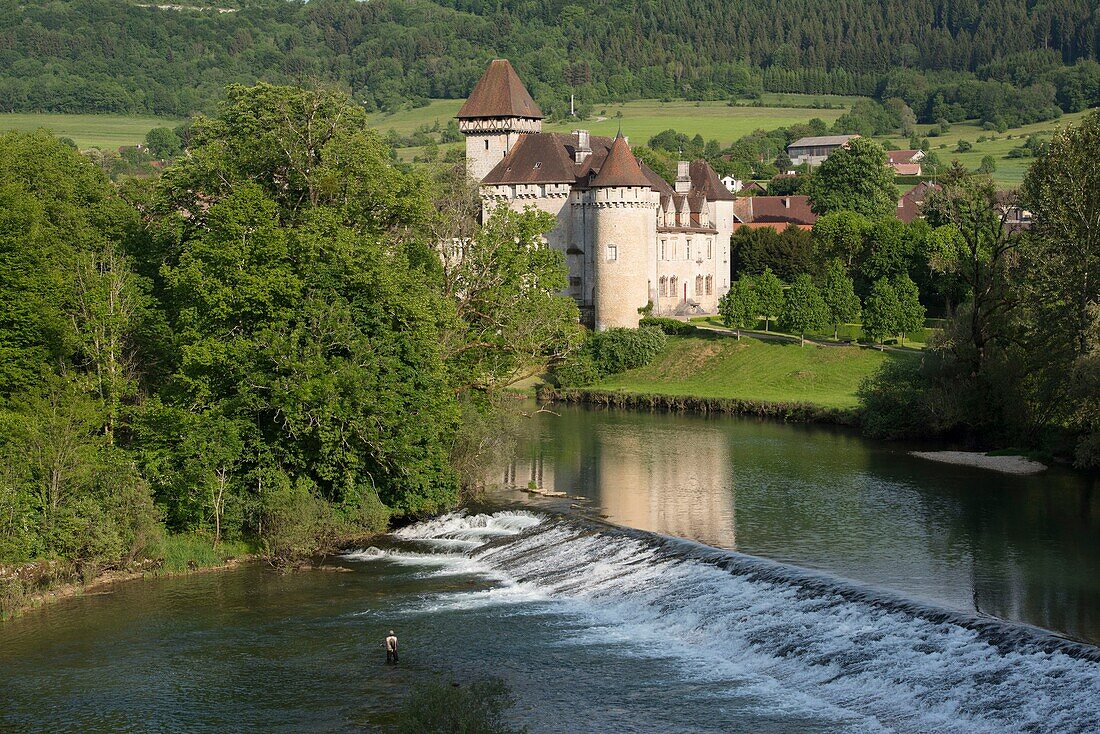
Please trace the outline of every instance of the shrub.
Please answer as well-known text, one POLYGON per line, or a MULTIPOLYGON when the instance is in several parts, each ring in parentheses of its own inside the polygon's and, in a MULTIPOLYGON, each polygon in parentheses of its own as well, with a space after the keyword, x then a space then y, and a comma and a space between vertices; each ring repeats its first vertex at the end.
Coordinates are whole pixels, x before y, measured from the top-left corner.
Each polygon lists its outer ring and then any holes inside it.
POLYGON ((956 147, 955 152, 961 153, 970 151, 973 147, 971 143, 965 140, 959 140, 956 147))
POLYGON ((659 329, 667 335, 678 336, 689 336, 694 334, 698 329, 694 324, 670 318, 647 316, 641 320, 640 327, 645 328, 650 327, 659 329))
POLYGON ((558 384, 563 387, 579 387, 598 382, 601 376, 590 351, 586 346, 555 365, 553 372, 558 384))
POLYGON ((644 366, 650 362, 664 347, 667 340, 665 335, 660 329, 643 327, 638 329, 612 328, 592 335, 589 345, 594 362, 601 373, 605 375, 617 373, 644 366))
POLYGON ((863 433, 872 438, 896 439, 929 435, 933 432, 922 397, 928 390, 928 383, 920 373, 918 362, 907 360, 892 360, 886 362, 873 374, 863 380, 857 392, 860 403, 860 422, 863 433))

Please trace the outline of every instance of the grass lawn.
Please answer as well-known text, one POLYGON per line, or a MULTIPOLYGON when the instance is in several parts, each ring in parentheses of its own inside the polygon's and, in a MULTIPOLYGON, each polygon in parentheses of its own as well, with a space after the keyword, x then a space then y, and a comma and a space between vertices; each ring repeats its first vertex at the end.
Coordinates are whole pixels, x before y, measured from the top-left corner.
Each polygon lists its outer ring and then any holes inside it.
MULTIPOLYGON (((568 132, 577 128, 589 129, 593 134, 615 136, 621 121, 623 133, 635 144, 644 144, 656 133, 672 128, 692 136, 698 133, 706 139, 717 139, 725 145, 759 128, 768 129, 799 123, 818 117, 831 124, 859 97, 820 95, 768 94, 762 100, 768 107, 729 106, 726 102, 707 102, 642 100, 617 104, 596 105, 594 115, 590 120, 557 122, 543 126, 546 131, 568 132), (814 106, 830 105, 832 109, 816 109, 814 106)), ((419 126, 436 122, 443 126, 458 112, 463 100, 434 100, 424 107, 403 109, 393 113, 379 113, 368 116, 369 124, 383 131, 393 129, 402 134, 412 133, 419 126)))
POLYGON ((670 337, 667 347, 647 366, 615 375, 593 386, 594 389, 621 389, 630 392, 715 398, 734 398, 781 402, 804 402, 828 407, 849 408, 857 405, 856 391, 861 381, 887 360, 913 359, 908 355, 855 347, 823 347, 764 341, 744 335, 740 341, 725 335, 701 335, 697 337, 670 337))
POLYGON ((0 131, 16 130, 32 131, 41 127, 49 129, 56 135, 73 139, 80 148, 116 149, 121 146, 141 143, 149 129, 162 126, 173 127, 179 124, 179 120, 149 116, 16 113, 0 113, 0 131))
MULTIPOLYGON (((917 125, 919 136, 928 138, 932 150, 945 166, 956 159, 970 169, 977 169, 983 157, 989 154, 995 158, 996 168, 993 177, 1000 187, 1009 188, 1018 187, 1032 162, 1032 158, 1009 159, 1005 157, 1011 149, 1022 146, 1030 135, 1037 135, 1048 140, 1058 128, 1079 123, 1088 111, 1063 115, 1060 119, 1010 129, 1003 133, 982 130, 976 121, 953 124, 947 134, 937 137, 928 137, 926 132, 933 126, 917 125), (972 150, 964 153, 954 152, 960 139, 972 144, 972 150), (976 142, 979 136, 994 138, 981 143, 976 142)), ((887 136, 879 139, 883 142, 890 141, 896 148, 908 148, 908 140, 897 136, 887 136)))

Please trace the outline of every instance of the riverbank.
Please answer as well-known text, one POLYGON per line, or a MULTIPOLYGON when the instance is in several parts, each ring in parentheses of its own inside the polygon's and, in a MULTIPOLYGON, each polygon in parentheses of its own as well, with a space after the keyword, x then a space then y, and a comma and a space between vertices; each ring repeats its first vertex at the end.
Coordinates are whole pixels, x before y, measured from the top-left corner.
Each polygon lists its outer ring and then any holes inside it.
POLYGON ((910 451, 910 455, 927 460, 956 465, 961 465, 985 469, 1009 474, 1022 475, 1036 474, 1045 471, 1048 467, 1043 463, 1018 455, 991 455, 981 452, 959 451, 910 451))
POLYGON ((861 382, 889 361, 915 359, 912 354, 886 352, 853 346, 801 346, 796 342, 744 336, 738 341, 732 334, 701 330, 692 336, 670 336, 664 349, 647 365, 608 377, 583 389, 706 399, 721 399, 784 406, 794 404, 849 411, 857 409, 859 402, 857 393, 861 382))
POLYGON ((838 408, 802 402, 775 402, 734 398, 719 398, 586 388, 556 388, 544 386, 538 390, 537 397, 540 402, 551 403, 584 404, 607 408, 626 408, 653 411, 684 412, 703 414, 754 416, 789 422, 830 424, 855 427, 859 422, 859 412, 853 408, 838 408))

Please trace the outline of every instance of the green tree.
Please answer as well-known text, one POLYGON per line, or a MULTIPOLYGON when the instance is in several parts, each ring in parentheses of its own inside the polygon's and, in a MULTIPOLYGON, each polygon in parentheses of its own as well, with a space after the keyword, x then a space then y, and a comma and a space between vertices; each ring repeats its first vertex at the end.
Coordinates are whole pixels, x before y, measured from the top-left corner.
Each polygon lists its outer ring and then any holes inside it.
POLYGON ((809 196, 812 209, 815 213, 824 214, 835 211, 848 210, 870 217, 894 215, 900 193, 895 185, 885 150, 877 143, 866 138, 854 138, 844 147, 833 152, 810 177, 804 188, 809 196))
POLYGON ((834 329, 833 340, 838 339, 839 324, 855 322, 860 318, 860 301, 854 290, 854 283, 847 273, 842 262, 838 259, 833 259, 828 263, 821 293, 827 312, 827 322, 833 325, 834 329))
POLYGON ((154 157, 163 160, 173 158, 182 152, 182 141, 173 129, 165 127, 157 127, 150 130, 145 137, 145 144, 154 157))
POLYGON ((800 346, 804 346, 806 332, 822 327, 828 322, 829 312, 820 292, 808 274, 802 274, 797 277, 785 294, 781 321, 785 330, 800 335, 800 346))
POLYGON ((719 312, 725 326, 736 330, 736 337, 740 341, 742 328, 756 328, 760 310, 752 280, 748 278, 741 278, 732 284, 729 291, 723 295, 719 302, 719 312))
POLYGON ((900 305, 896 291, 885 278, 880 278, 874 282, 870 293, 865 301, 862 312, 863 316, 862 330, 864 335, 874 343, 881 344, 886 338, 899 332, 901 320, 900 305))
POLYGON ((977 168, 978 173, 989 175, 993 174, 996 170, 996 162, 993 156, 989 155, 986 155, 982 157, 978 170, 977 168))
POLYGON ((861 256, 865 243, 865 238, 871 222, 865 217, 852 211, 838 210, 821 216, 814 225, 812 231, 816 256, 821 260, 840 259, 847 270, 851 271, 854 264, 861 256))
POLYGON ((1062 419, 1082 436, 1076 455, 1079 465, 1100 466, 1100 401, 1094 388, 1098 381, 1098 336, 1096 304, 1100 302, 1100 177, 1096 163, 1100 150, 1100 114, 1093 112, 1079 126, 1066 128, 1056 133, 1045 156, 1038 158, 1025 177, 1021 198, 1033 213, 1033 223, 1020 247, 1022 269, 1017 288, 1026 316, 1023 320, 1024 341, 1035 381, 1036 422, 1040 424, 1062 419))
POLYGON ((923 328, 926 310, 919 300, 920 296, 918 287, 908 275, 903 273, 893 280, 892 285, 897 297, 898 305, 898 312, 897 334, 903 341, 906 334, 923 328))
POLYGON ((770 322, 782 313, 784 298, 782 283, 769 268, 765 268, 764 272, 754 279, 753 289, 755 293, 760 314, 765 320, 765 331, 770 331, 770 322))

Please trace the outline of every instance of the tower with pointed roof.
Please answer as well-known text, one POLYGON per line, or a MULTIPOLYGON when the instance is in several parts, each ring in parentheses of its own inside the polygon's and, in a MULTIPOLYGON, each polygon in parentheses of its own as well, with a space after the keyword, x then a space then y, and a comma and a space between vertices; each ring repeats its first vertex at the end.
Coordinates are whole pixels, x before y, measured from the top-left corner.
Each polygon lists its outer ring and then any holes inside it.
POLYGON ((594 327, 598 330, 614 327, 637 327, 641 317, 640 310, 653 300, 654 248, 656 237, 656 213, 659 199, 620 130, 599 170, 591 181, 587 201, 592 210, 595 284, 593 296, 594 327))
POLYGON ((479 181, 512 150, 522 134, 541 132, 542 112, 526 89, 508 59, 495 59, 489 66, 457 114, 460 130, 466 137, 467 170, 472 177, 479 181))
POLYGON ((575 129, 571 134, 541 132, 541 113, 508 61, 493 61, 459 112, 459 124, 467 139, 467 172, 479 182, 484 216, 499 205, 522 211, 532 206, 553 216, 556 224, 545 236, 546 245, 562 253, 569 271, 567 294, 575 298, 586 323, 599 329, 639 324, 639 309, 651 303, 655 315, 676 316, 717 312, 718 299, 728 290, 730 271, 730 239, 735 221, 734 198, 705 160, 680 161, 674 186, 636 158, 621 130, 615 139, 575 129))

